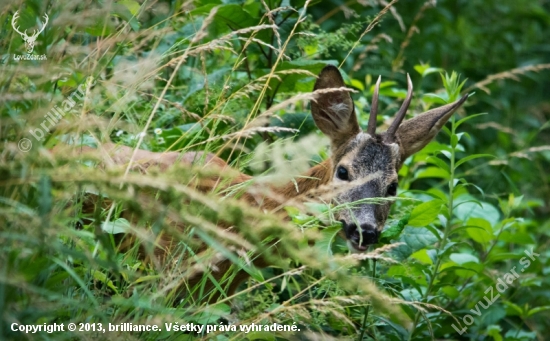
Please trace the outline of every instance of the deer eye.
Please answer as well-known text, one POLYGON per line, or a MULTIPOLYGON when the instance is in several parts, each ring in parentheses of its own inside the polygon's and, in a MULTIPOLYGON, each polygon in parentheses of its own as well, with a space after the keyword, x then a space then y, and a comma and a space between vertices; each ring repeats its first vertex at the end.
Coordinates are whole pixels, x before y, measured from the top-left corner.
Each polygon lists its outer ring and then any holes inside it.
POLYGON ((398 185, 397 182, 394 182, 390 184, 387 189, 387 196, 395 196, 397 193, 397 189, 398 185))
POLYGON ((339 179, 345 181, 349 181, 349 177, 348 170, 342 166, 339 166, 337 169, 336 174, 338 178, 339 179))

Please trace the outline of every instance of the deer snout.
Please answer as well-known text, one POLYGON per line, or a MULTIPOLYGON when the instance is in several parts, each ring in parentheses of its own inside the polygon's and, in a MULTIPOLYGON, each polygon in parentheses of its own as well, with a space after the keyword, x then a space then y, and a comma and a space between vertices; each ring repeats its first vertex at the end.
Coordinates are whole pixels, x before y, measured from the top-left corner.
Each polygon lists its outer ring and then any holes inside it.
POLYGON ((347 224, 342 221, 344 226, 344 231, 347 239, 351 242, 351 246, 356 249, 360 251, 365 251, 369 245, 378 243, 379 233, 374 225, 366 223, 360 225, 358 228, 356 224, 347 224))

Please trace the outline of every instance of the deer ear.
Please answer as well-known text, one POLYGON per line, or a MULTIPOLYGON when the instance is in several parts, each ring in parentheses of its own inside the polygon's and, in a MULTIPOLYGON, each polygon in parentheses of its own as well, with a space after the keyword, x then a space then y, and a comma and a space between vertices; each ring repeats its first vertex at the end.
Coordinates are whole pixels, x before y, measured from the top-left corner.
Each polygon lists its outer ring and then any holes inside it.
MULTIPOLYGON (((316 98, 313 100, 311 105, 312 115, 317 126, 321 131, 331 139, 333 149, 337 148, 361 131, 354 111, 354 104, 348 91, 331 91, 329 92, 316 94, 316 98)), ((315 84, 314 90, 319 90, 346 87, 339 71, 335 66, 327 65, 320 73, 315 84)))
POLYGON ((430 110, 404 122, 400 125, 396 133, 398 142, 401 150, 401 163, 411 155, 419 151, 427 145, 438 133, 443 126, 453 114, 467 99, 467 94, 457 101, 450 104, 430 110))

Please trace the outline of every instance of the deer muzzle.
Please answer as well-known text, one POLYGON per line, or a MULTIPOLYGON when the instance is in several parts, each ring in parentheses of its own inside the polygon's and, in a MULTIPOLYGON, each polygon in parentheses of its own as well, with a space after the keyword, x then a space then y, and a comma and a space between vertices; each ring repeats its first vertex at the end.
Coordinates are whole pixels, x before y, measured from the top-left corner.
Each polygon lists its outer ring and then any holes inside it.
POLYGON ((355 223, 349 224, 342 220, 343 228, 346 238, 351 246, 357 251, 363 252, 367 250, 368 246, 378 243, 379 233, 375 226, 371 224, 365 223, 358 226, 355 223))

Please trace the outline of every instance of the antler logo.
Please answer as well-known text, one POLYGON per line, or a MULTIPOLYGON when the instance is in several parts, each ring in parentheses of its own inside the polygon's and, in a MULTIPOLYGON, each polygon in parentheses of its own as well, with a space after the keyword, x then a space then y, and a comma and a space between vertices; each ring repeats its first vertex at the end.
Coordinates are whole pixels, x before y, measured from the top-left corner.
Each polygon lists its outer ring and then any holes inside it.
POLYGON ((19 15, 18 11, 16 11, 12 19, 12 26, 15 31, 21 35, 21 36, 25 42, 26 49, 29 54, 33 52, 35 43, 37 38, 39 34, 43 32, 47 24, 48 24, 49 18, 47 14, 44 15, 45 22, 43 24, 41 28, 38 32, 35 29, 33 34, 29 36, 26 32, 28 31, 26 30, 23 32, 19 31, 19 26, 16 27, 16 22, 19 17, 19 15))

